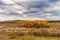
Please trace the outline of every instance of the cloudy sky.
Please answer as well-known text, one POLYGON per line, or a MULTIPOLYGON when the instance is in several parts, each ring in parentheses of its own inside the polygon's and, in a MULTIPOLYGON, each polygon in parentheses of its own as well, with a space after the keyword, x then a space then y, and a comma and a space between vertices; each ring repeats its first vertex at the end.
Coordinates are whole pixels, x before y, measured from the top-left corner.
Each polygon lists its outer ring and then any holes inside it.
POLYGON ((60 0, 32 0, 34 1, 30 0, 0 0, 0 20, 60 20, 60 0))

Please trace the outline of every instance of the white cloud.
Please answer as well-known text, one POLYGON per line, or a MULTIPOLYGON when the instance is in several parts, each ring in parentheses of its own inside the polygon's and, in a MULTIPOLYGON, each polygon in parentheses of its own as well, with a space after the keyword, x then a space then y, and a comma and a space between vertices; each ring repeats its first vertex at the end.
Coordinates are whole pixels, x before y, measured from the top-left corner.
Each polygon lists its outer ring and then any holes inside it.
POLYGON ((0 11, 0 12, 4 12, 1 8, 0 11))
POLYGON ((29 19, 33 20, 37 20, 41 19, 41 20, 45 19, 52 20, 60 20, 59 16, 60 18, 60 1, 55 2, 51 2, 48 0, 1 0, 1 2, 5 5, 1 5, 0 3, 0 19, 5 20, 22 20, 20 19, 27 20, 25 19, 29 20, 29 19), (37 3, 37 1, 38 1, 38 2, 37 3), (59 15, 56 15, 57 14, 59 15))
POLYGON ((8 4, 12 4, 15 3, 11 0, 1 0, 3 3, 8 4))

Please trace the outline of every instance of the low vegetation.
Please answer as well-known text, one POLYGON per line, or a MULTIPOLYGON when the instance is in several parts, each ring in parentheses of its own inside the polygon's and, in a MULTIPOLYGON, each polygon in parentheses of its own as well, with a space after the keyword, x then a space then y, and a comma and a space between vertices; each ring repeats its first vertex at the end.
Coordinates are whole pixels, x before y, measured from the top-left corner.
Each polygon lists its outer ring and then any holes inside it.
POLYGON ((13 21, 10 21, 0 22, 0 27, 1 25, 0 30, 0 39, 3 40, 60 40, 60 21, 50 21, 44 20, 46 21, 40 20, 17 20, 13 21), (12 29, 13 28, 15 29, 12 29), (17 29, 16 30, 16 28, 17 28, 17 29))

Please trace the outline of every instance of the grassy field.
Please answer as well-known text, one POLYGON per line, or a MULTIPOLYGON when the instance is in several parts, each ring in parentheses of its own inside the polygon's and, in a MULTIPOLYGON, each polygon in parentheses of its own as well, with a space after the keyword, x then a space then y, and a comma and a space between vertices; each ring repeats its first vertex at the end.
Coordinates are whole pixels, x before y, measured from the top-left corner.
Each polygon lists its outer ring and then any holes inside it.
POLYGON ((28 35, 22 36, 11 35, 7 35, 3 34, 1 35, 0 36, 0 40, 60 40, 60 37, 37 37, 39 36, 36 37, 32 35, 28 35))
POLYGON ((47 37, 45 36, 44 38, 42 32, 45 32, 48 31, 48 33, 50 33, 51 36, 51 32, 49 32, 49 31, 55 32, 54 35, 55 35, 56 31, 58 31, 58 29, 57 28, 22 28, 18 31, 16 33, 13 32, 13 33, 9 33, 7 34, 7 32, 4 31, 0 32, 0 40, 60 40, 60 37, 56 37, 56 36, 55 37, 54 36, 53 37, 49 37, 48 36, 47 37), (25 32, 22 33, 22 31, 28 31, 29 32, 29 34, 26 34, 25 32), (37 31, 37 33, 32 35, 31 33, 34 33, 32 31, 37 31), (41 31, 41 30, 44 30, 44 31, 41 31), (22 33, 22 34, 19 34, 19 33, 22 33), (23 35, 22 37, 21 35, 23 35), (36 37, 35 35, 37 35, 36 37), (48 31, 49 30, 49 31, 48 31), (31 31, 31 32, 30 32, 31 31), (41 34, 40 34, 41 33, 41 34))
POLYGON ((40 21, 42 20, 38 21, 40 20, 34 21, 29 21, 25 20, 27 21, 12 21, 0 22, 0 40, 60 40, 60 21, 40 21))

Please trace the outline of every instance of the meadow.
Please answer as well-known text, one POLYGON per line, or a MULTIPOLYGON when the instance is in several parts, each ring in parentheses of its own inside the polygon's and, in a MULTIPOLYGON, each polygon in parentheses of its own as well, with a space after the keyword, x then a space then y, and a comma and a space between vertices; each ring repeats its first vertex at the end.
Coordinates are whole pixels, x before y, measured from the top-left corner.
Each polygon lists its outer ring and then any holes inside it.
POLYGON ((37 36, 37 37, 29 35, 21 36, 12 35, 8 36, 10 35, 6 35, 2 34, 4 35, 0 35, 0 40, 60 40, 60 37, 41 37, 37 36))
POLYGON ((60 40, 60 21, 50 21, 44 20, 46 21, 38 20, 34 21, 28 20, 20 20, 16 21, 18 20, 12 20, 14 21, 10 21, 0 22, 0 40, 60 40))

